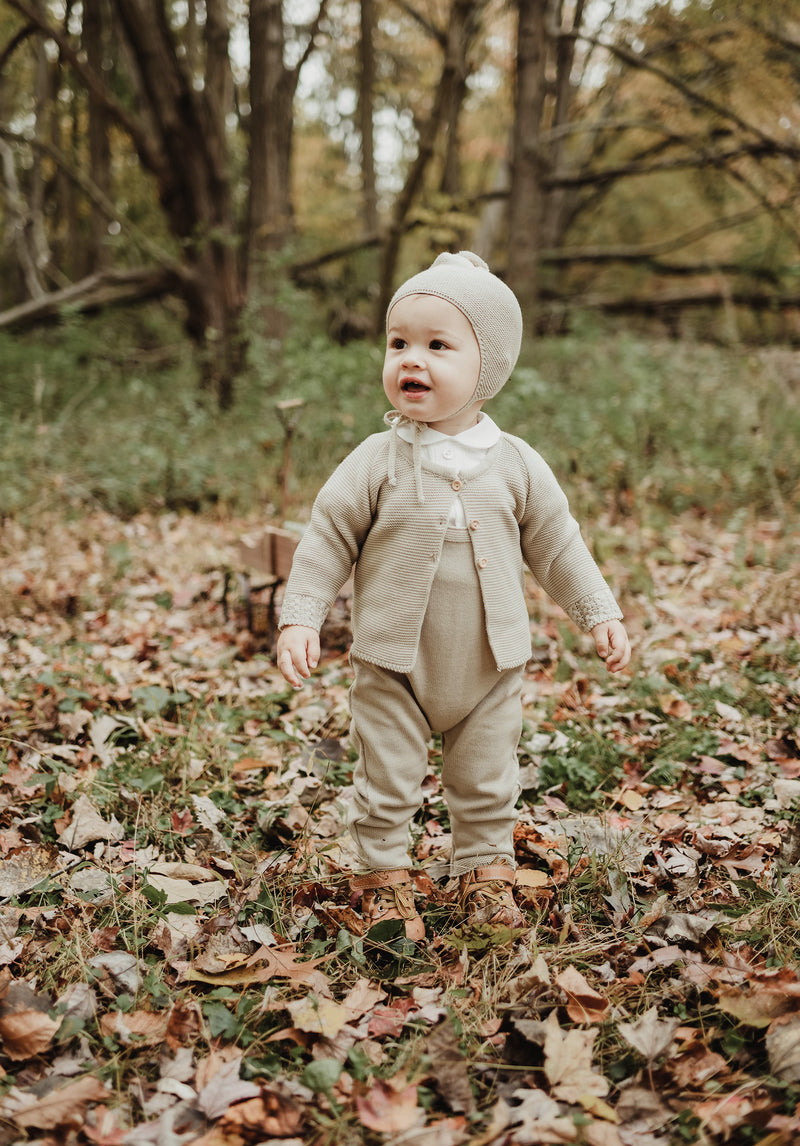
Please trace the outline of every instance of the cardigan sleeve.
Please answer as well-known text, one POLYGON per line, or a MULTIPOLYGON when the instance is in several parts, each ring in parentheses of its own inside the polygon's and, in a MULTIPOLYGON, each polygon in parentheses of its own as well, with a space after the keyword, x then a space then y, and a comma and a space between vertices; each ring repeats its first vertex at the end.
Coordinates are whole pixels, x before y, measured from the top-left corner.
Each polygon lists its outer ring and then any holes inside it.
POLYGON ((346 582, 372 524, 376 508, 377 485, 374 479, 375 468, 373 463, 385 442, 387 434, 376 434, 365 440, 337 467, 316 498, 309 523, 295 553, 280 612, 279 628, 299 623, 319 630, 342 585, 346 582))
POLYGON ((583 539, 577 522, 570 512, 567 498, 550 468, 538 453, 520 439, 516 439, 515 443, 528 470, 528 498, 520 523, 521 546, 525 560, 541 587, 567 614, 580 629, 588 632, 597 624, 622 617, 622 612, 583 539))

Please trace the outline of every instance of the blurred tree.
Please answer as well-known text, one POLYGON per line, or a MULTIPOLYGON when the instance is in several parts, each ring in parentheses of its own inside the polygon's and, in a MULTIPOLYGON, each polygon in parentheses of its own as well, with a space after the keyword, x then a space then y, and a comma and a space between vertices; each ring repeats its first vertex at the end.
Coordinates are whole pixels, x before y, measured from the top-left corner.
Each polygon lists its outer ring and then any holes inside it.
MULTIPOLYGON (((303 53, 291 69, 284 64, 285 34, 280 0, 254 0, 250 7, 249 210, 244 221, 237 210, 234 192, 233 106, 229 14, 225 0, 205 0, 201 40, 194 6, 183 19, 162 0, 88 0, 78 15, 68 9, 65 25, 58 25, 56 10, 30 0, 8 1, 45 42, 56 46, 59 65, 88 96, 89 171, 80 171, 77 117, 71 119, 74 147, 33 139, 34 151, 46 151, 71 186, 78 182, 111 221, 117 213, 111 194, 109 123, 123 132, 143 168, 153 177, 167 228, 167 244, 145 243, 160 266, 134 275, 101 274, 105 259, 98 225, 91 226, 93 262, 83 287, 99 302, 129 288, 132 297, 169 287, 185 302, 187 331, 199 347, 204 384, 214 389, 222 406, 229 405, 242 355, 239 321, 254 272, 266 280, 262 255, 281 246, 291 229, 290 168, 293 100, 300 69, 312 49, 327 0, 322 0, 303 53)), ((52 298, 35 298, 26 313, 49 314, 63 299, 63 291, 52 298)), ((78 234, 75 205, 61 206, 70 236, 78 234)), ((28 37, 15 32, 2 57, 6 62, 28 37)), ((28 143, 22 134, 5 128, 5 138, 28 143)), ((71 301, 81 297, 80 283, 67 288, 71 301)), ((66 266, 78 267, 75 257, 64 259, 66 266)), ((54 125, 63 118, 51 109, 54 125)))

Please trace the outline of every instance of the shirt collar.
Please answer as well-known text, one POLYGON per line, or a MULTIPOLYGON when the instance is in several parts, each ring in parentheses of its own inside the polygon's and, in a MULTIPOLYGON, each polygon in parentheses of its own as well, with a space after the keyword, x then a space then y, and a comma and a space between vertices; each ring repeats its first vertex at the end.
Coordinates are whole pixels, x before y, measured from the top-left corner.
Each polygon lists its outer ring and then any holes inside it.
MULTIPOLYGON (((425 446, 445 441, 454 442, 466 448, 479 449, 489 449, 501 438, 501 431, 497 425, 487 414, 480 411, 477 424, 455 435, 446 435, 426 425, 423 426, 420 436, 420 445, 425 446)), ((415 430, 413 426, 404 421, 397 428, 397 433, 404 441, 413 442, 415 430)))

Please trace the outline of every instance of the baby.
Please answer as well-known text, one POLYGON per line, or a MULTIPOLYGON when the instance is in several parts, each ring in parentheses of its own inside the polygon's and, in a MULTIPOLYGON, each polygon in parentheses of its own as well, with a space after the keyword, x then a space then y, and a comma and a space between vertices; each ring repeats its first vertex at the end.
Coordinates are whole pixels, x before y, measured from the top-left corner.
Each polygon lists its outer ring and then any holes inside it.
POLYGON ((409 822, 421 805, 431 732, 442 733, 442 781, 452 829, 451 875, 459 878, 459 902, 468 920, 522 927, 526 922, 513 897, 515 805, 519 794, 517 751, 522 721, 520 694, 524 667, 531 654, 530 622, 524 595, 523 561, 543 588, 583 631, 591 632, 598 653, 612 673, 627 666, 631 650, 619 607, 587 548, 551 469, 526 442, 501 430, 481 408, 508 380, 520 350, 523 318, 515 295, 476 254, 444 254, 397 289, 388 309, 383 387, 394 409, 385 417, 390 430, 372 435, 346 457, 318 494, 308 527, 297 550, 281 609, 277 666, 296 689, 319 663, 319 629, 353 565, 351 735, 357 752, 350 829, 364 868, 350 883, 360 893, 365 931, 384 919, 403 920, 407 938, 420 941, 425 927, 416 909, 408 845, 409 822))

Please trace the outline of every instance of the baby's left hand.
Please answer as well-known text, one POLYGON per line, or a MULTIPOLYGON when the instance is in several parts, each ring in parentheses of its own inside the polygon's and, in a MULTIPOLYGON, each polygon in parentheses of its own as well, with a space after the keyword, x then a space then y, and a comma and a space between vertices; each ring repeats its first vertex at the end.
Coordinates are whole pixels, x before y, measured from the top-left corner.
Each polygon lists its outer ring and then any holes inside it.
POLYGON ((627 665, 631 656, 631 645, 624 625, 618 619, 597 624, 591 631, 595 642, 597 654, 605 661, 608 671, 614 673, 619 671, 627 665))

